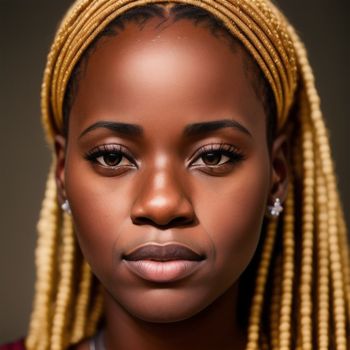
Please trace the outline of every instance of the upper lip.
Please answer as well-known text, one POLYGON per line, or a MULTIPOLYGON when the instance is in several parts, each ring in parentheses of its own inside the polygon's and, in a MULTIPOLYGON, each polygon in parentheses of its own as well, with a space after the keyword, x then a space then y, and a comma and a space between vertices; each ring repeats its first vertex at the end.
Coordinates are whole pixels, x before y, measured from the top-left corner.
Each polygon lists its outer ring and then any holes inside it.
POLYGON ((204 256, 197 253, 188 247, 178 244, 169 244, 165 245, 153 244, 148 244, 137 248, 133 250, 129 253, 123 256, 124 259, 129 261, 148 260, 162 261, 181 260, 186 260, 199 261, 204 259, 204 256))

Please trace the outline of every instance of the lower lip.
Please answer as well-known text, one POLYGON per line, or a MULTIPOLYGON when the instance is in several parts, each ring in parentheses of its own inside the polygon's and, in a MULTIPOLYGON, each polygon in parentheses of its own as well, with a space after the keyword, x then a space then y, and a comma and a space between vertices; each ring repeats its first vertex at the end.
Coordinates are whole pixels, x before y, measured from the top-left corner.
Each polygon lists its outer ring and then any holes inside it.
POLYGON ((126 264, 130 270, 143 279, 148 281, 161 283, 178 281, 179 280, 189 276, 193 273, 198 269, 202 262, 202 261, 179 260, 165 261, 141 260, 137 261, 133 261, 123 260, 126 264))

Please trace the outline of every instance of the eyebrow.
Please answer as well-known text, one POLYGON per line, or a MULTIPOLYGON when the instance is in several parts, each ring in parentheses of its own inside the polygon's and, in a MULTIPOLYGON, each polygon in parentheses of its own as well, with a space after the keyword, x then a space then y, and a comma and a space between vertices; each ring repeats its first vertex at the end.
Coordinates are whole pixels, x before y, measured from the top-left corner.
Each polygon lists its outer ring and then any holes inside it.
MULTIPOLYGON (((242 132, 248 136, 252 137, 252 135, 247 128, 238 122, 234 120, 230 119, 219 120, 206 122, 196 123, 190 124, 186 126, 182 134, 187 137, 196 136, 208 133, 217 130, 224 128, 232 128, 242 132)), ((127 136, 134 137, 138 137, 143 135, 143 129, 140 125, 118 122, 104 121, 100 121, 93 124, 87 128, 80 134, 79 138, 92 131, 99 128, 104 128, 112 131, 118 133, 123 134, 127 136)))
POLYGON ((123 134, 127 136, 131 136, 135 137, 144 135, 143 134, 143 129, 139 126, 138 125, 119 122, 104 121, 100 121, 93 124, 87 128, 80 134, 79 138, 83 137, 86 134, 96 129, 101 128, 107 129, 113 131, 113 132, 123 134))
POLYGON ((195 136, 197 135, 209 133, 209 132, 224 128, 233 128, 246 134, 252 138, 252 134, 250 133, 248 129, 238 122, 234 120, 230 119, 224 119, 222 120, 212 121, 206 122, 196 123, 188 125, 184 130, 184 135, 188 137, 191 136, 195 136))

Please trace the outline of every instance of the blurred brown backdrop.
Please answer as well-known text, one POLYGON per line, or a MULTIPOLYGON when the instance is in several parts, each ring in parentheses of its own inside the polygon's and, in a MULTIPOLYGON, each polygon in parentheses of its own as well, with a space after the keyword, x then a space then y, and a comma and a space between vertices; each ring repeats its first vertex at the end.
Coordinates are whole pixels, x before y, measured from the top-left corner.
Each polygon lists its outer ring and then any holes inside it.
MULTIPOLYGON (((50 156, 41 131, 39 104, 41 78, 48 49, 58 22, 72 0, 0 0, 0 136, 0 217, 1 221, 0 242, 0 343, 25 335, 33 295, 34 267, 35 228, 43 192, 50 156)), ((311 62, 315 72, 326 118, 331 134, 340 187, 348 223, 350 223, 350 176, 349 153, 350 111, 349 80, 350 46, 349 42, 350 22, 348 0, 275 0, 298 29, 308 48, 311 62)))

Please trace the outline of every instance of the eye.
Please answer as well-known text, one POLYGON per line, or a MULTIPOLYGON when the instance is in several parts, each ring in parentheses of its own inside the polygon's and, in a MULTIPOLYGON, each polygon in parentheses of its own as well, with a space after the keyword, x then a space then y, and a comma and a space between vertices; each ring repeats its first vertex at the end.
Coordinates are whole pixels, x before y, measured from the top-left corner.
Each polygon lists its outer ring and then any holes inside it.
POLYGON ((223 154, 218 151, 211 151, 213 152, 208 152, 201 155, 201 157, 200 157, 204 164, 211 166, 220 164, 225 163, 231 159, 227 156, 223 154))
POLYGON ((119 153, 114 153, 110 152, 112 153, 107 153, 104 155, 98 157, 97 156, 95 160, 104 166, 109 166, 113 167, 119 165, 119 164, 123 158, 123 155, 119 153))
POLYGON ((228 144, 211 144, 200 148, 195 157, 195 161, 191 165, 196 167, 203 168, 219 168, 223 166, 231 166, 236 163, 244 159, 244 155, 233 146, 228 144))
POLYGON ((132 156, 129 151, 124 148, 123 146, 115 144, 109 144, 107 145, 102 145, 94 148, 86 154, 85 158, 90 161, 105 168, 114 169, 122 167, 131 167, 136 166, 132 159, 132 156))

